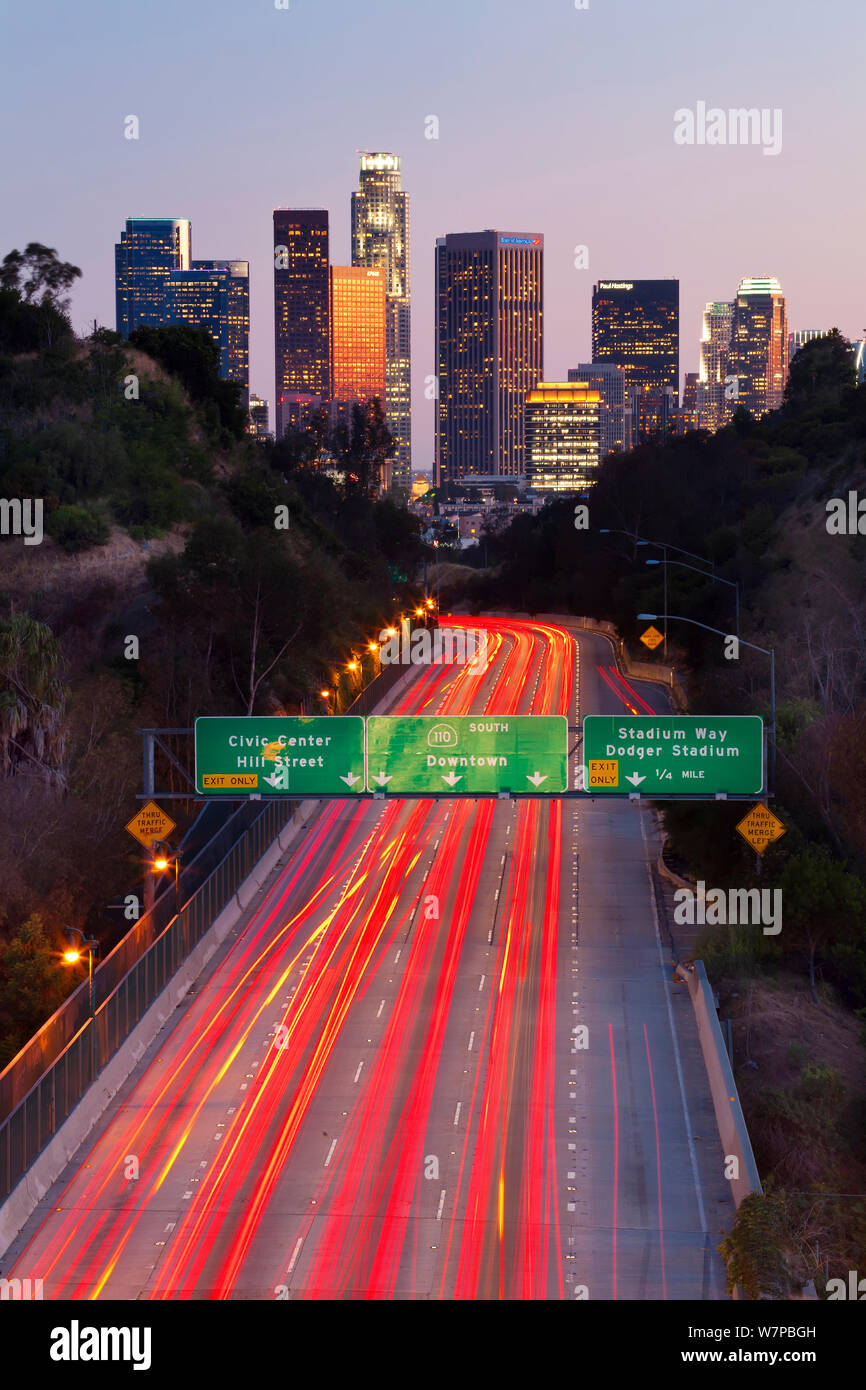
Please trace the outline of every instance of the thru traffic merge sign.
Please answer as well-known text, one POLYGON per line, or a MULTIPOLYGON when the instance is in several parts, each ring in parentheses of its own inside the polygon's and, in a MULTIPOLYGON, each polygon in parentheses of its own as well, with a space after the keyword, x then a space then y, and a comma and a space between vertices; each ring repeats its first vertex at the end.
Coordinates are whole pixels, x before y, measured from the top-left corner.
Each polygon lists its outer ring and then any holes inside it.
POLYGON ((767 807, 759 803, 752 808, 741 821, 737 823, 736 829, 758 855, 762 855, 770 844, 781 838, 786 832, 786 828, 782 821, 767 807))
POLYGON ((367 720, 367 789, 396 795, 416 793, 453 793, 459 796, 486 793, 530 794, 538 792, 558 794, 568 790, 567 761, 568 722, 566 716, 369 716, 367 720))
POLYGON ((649 796, 659 793, 700 794, 760 794, 763 790, 763 720, 757 716, 587 716, 583 720, 584 787, 592 793, 634 792, 649 796))
POLYGON ((199 717, 195 722, 195 791, 206 796, 242 796, 319 795, 347 796, 364 792, 364 720, 359 716, 242 716, 234 717, 199 717))
POLYGON ((176 828, 176 824, 154 801, 149 801, 141 809, 126 825, 128 832, 142 844, 145 849, 150 849, 153 841, 163 840, 176 828))
POLYGON ((639 638, 650 650, 654 650, 658 645, 664 641, 664 635, 651 625, 639 638))

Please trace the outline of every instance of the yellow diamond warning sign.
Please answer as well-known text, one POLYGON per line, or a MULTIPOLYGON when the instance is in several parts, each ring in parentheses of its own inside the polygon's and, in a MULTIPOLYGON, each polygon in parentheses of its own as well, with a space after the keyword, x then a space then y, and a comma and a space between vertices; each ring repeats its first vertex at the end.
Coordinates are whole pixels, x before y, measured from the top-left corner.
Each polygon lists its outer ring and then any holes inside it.
POLYGON ((769 844, 773 843, 786 833, 786 827, 778 817, 764 805, 757 803, 737 825, 736 829, 759 855, 763 854, 769 844))
POLYGON ((588 787, 618 787, 618 760, 590 760, 588 764, 588 787))
POLYGON ((150 801, 127 823, 126 828, 146 849, 150 849, 152 842, 165 839, 176 827, 176 823, 154 802, 150 801))
POLYGON ((651 625, 641 636, 640 639, 650 650, 654 650, 658 645, 664 641, 664 635, 651 625))

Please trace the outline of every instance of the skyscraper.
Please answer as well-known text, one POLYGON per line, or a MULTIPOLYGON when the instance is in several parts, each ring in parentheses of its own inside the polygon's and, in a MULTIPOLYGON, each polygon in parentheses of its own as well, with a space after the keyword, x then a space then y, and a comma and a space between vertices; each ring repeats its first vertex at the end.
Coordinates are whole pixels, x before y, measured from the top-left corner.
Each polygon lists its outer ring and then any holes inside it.
POLYGON ((249 395, 249 265, 248 261, 194 260, 190 268, 169 271, 165 305, 164 322, 184 322, 209 330, 220 351, 220 376, 242 385, 244 405, 249 395))
POLYGON ((392 485, 408 494, 411 482, 411 352, 410 329, 410 231, 408 194, 402 190, 400 156, 386 153, 366 152, 361 154, 360 189, 352 194, 352 262, 355 267, 381 268, 385 271, 387 302, 386 376, 386 398, 384 403, 389 427, 395 436, 397 449, 392 465, 392 485))
POLYGON ((583 363, 568 371, 568 382, 583 382, 599 392, 599 457, 603 460, 609 452, 622 452, 631 448, 630 425, 631 415, 626 416, 625 375, 622 369, 609 363, 583 363))
POLYGON ((788 368, 788 334, 784 295, 776 277, 746 277, 739 284, 734 309, 731 348, 730 374, 737 378, 737 392, 735 402, 757 416, 779 408, 782 403, 788 368))
POLYGON ((436 442, 436 480, 495 479, 526 476, 525 416, 527 395, 543 377, 543 236, 531 234, 507 234, 492 229, 475 233, 451 234, 437 240, 435 253, 436 351, 438 398, 436 442))
POLYGON ((684 433, 697 427, 697 391, 699 379, 699 373, 685 373, 682 398, 676 420, 677 433, 684 433))
POLYGON ((339 403, 362 402, 378 398, 385 409, 386 385, 386 282, 384 269, 332 266, 330 320, 331 344, 331 393, 333 401, 339 403))
POLYGON ((723 427, 730 413, 729 402, 726 398, 726 379, 729 374, 729 367, 734 305, 730 302, 707 302, 703 314, 697 393, 697 420, 699 428, 715 431, 723 427))
POLYGON ((269 415, 268 402, 252 392, 249 397, 249 418, 248 433, 253 437, 259 439, 266 439, 269 434, 269 415))
POLYGON ((166 300, 169 271, 189 269, 191 252, 191 224, 188 219, 132 218, 127 220, 119 242, 115 247, 116 311, 117 330, 125 339, 140 325, 157 326, 165 321, 166 300))
POLYGON ((582 380, 565 383, 540 383, 528 394, 526 402, 526 477, 528 486, 541 491, 579 493, 595 481, 599 463, 599 414, 601 403, 601 392, 582 380))
MULTIPOLYGON (((593 363, 608 362, 624 370, 626 397, 633 399, 637 420, 662 420, 666 417, 671 391, 675 409, 679 388, 679 282, 675 279, 599 281, 593 288, 592 316, 593 363)), ((642 425, 636 425, 636 437, 649 430, 642 425)))
POLYGON ((819 338, 827 336, 828 330, 801 330, 790 332, 788 336, 788 343, 789 365, 791 360, 799 349, 807 343, 819 338))
POLYGON ((299 423, 310 410, 330 400, 330 310, 329 215, 325 209, 290 210, 277 208, 273 214, 274 248, 275 358, 275 433, 278 440, 290 422, 299 423))

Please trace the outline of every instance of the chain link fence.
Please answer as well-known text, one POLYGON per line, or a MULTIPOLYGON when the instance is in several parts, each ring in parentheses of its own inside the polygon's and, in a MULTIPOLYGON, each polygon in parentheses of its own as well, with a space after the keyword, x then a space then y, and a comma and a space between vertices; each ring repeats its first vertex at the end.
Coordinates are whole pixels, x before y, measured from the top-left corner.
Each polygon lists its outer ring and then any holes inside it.
POLYGON ((243 805, 192 862, 182 879, 185 894, 193 883, 199 882, 176 916, 174 892, 164 894, 149 913, 142 917, 95 970, 95 1029, 90 1024, 88 985, 84 982, 0 1075, 0 1104, 5 1118, 0 1123, 0 1201, 4 1200, 70 1114, 99 1071, 118 1050, 297 809, 298 801, 277 800, 243 805))

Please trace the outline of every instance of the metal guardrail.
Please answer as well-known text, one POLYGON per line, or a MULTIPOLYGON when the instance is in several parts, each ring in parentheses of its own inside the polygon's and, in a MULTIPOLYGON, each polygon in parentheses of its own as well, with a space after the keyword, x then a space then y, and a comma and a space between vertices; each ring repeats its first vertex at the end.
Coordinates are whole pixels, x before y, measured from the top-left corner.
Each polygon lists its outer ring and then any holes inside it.
POLYGON ((128 1037, 293 814, 298 801, 274 801, 243 807, 201 853, 213 856, 222 848, 223 856, 175 916, 173 895, 163 895, 147 918, 141 918, 94 973, 97 983, 95 1044, 91 1035, 86 981, 0 1075, 10 1093, 42 1063, 37 1078, 0 1124, 0 1201, 4 1200, 73 1110, 98 1073, 128 1037), (56 1055, 45 1061, 48 1046, 59 1045, 56 1055))

